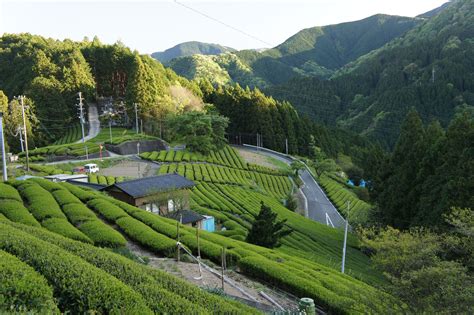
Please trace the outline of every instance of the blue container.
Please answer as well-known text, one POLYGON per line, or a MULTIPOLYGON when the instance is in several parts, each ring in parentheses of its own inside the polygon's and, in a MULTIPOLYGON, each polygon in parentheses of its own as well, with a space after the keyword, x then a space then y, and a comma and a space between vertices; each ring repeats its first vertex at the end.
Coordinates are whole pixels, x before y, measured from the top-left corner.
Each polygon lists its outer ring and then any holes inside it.
POLYGON ((209 232, 214 232, 215 230, 215 220, 213 216, 204 216, 205 219, 202 222, 202 229, 209 232))

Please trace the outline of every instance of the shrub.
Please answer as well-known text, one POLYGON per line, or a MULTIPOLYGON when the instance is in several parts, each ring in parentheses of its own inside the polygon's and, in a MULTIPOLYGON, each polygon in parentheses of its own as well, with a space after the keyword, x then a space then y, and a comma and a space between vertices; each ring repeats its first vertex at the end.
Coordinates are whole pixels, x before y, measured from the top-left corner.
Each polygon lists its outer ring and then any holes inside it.
POLYGON ((52 192, 53 197, 54 197, 60 206, 63 206, 69 204, 82 204, 80 200, 70 192, 66 190, 62 189, 61 190, 57 190, 52 192))
POLYGON ((57 218, 66 219, 65 215, 64 215, 53 197, 43 188, 36 184, 30 184, 32 185, 27 185, 25 189, 21 190, 20 193, 26 199, 28 203, 28 207, 33 215, 38 221, 42 221, 49 218, 57 218))
POLYGON ((21 202, 22 202, 22 198, 21 197, 15 188, 9 185, 2 183, 0 183, 0 199, 8 199, 15 200, 21 202))
POLYGON ((143 300, 142 296, 112 276, 86 262, 82 259, 67 252, 52 244, 45 242, 4 224, 0 223, 0 248, 14 255, 31 266, 45 277, 53 288, 58 299, 58 305, 62 312, 79 313, 125 313, 148 314, 152 313, 143 300))
POLYGON ((113 223, 120 218, 125 217, 127 217, 127 214, 120 208, 109 202, 104 199, 96 198, 98 199, 93 199, 87 203, 87 207, 88 206, 94 210, 99 213, 108 220, 113 223))
POLYGON ((234 302, 222 299, 216 296, 207 293, 195 286, 185 281, 168 274, 160 270, 154 269, 134 262, 126 258, 108 251, 88 245, 69 240, 57 235, 39 229, 29 228, 25 226, 17 226, 19 228, 48 242, 56 245, 80 257, 93 265, 106 271, 141 294, 145 297, 148 305, 156 313, 174 313, 178 314, 205 313, 207 309, 210 312, 226 314, 254 314, 258 311, 247 306, 234 302))
POLYGON ((88 208, 82 204, 83 203, 79 204, 71 203, 73 204, 67 204, 62 207, 63 211, 71 222, 77 225, 84 221, 94 220, 97 219, 96 215, 88 208))
POLYGON ((139 221, 133 218, 129 217, 122 217, 115 222, 129 237, 152 250, 163 254, 167 256, 173 256, 175 252, 177 242, 161 234, 157 233, 151 228, 139 221))
POLYGON ((85 234, 92 240, 95 245, 115 248, 125 246, 127 242, 125 238, 118 232, 109 226, 98 220, 84 222, 79 226, 79 230, 85 234))
POLYGON ((27 209, 22 205, 24 204, 14 200, 0 200, 0 213, 13 222, 17 222, 33 226, 40 226, 40 225, 27 209))
POLYGON ((60 184, 44 179, 40 178, 35 178, 28 180, 37 184, 46 190, 50 192, 57 190, 63 190, 63 189, 60 184))
POLYGON ((50 218, 41 222, 42 226, 51 231, 72 239, 88 243, 93 243, 88 237, 78 230, 65 219, 57 218, 50 218))
POLYGON ((1 250, 0 251, 0 312, 3 313, 31 313, 59 313, 53 297, 53 291, 44 277, 39 274, 32 268, 14 256, 1 250))
POLYGON ((313 281, 308 280, 296 276, 289 270, 282 265, 256 256, 250 256, 239 260, 239 266, 242 271, 248 275, 252 276, 270 283, 299 296, 303 296, 313 298, 317 304, 339 314, 345 314, 347 310, 355 303, 355 301, 338 295, 323 287, 314 283, 313 281))

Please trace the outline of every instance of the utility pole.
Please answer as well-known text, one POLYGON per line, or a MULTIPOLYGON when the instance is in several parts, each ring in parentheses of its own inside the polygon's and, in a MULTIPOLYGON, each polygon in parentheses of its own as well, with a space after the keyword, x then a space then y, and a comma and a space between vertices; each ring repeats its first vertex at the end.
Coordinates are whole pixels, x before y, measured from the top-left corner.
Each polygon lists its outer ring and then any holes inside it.
POLYGON ((136 103, 134 103, 134 107, 136 119, 135 118, 136 122, 136 132, 138 135, 139 131, 138 116, 138 104, 136 103))
POLYGON ((288 155, 288 137, 287 139, 286 137, 285 142, 286 155, 288 155))
POLYGON ((80 114, 79 115, 81 125, 82 133, 82 139, 83 145, 85 142, 85 137, 84 126, 85 120, 84 122, 83 107, 83 100, 82 93, 80 92, 78 92, 78 96, 77 101, 78 99, 79 103, 77 106, 79 107, 80 114))
POLYGON ((3 175, 3 180, 6 181, 8 180, 7 171, 6 160, 6 156, 5 143, 3 129, 3 112, 0 112, 0 133, 1 151, 2 155, 3 175))
POLYGON ((348 201, 347 204, 347 217, 345 221, 345 226, 344 239, 343 250, 342 261, 341 272, 344 273, 345 273, 345 264, 346 250, 347 240, 348 224, 348 220, 350 205, 350 201, 348 201))
POLYGON ((431 78, 432 83, 435 83, 435 77, 436 71, 434 66, 433 65, 432 72, 432 80, 431 78))
POLYGON ((20 103, 22 111, 23 125, 25 140, 26 160, 26 164, 27 172, 31 171, 30 170, 29 165, 29 154, 28 145, 27 134, 26 119, 24 101, 24 97, 22 94, 20 97, 20 103))

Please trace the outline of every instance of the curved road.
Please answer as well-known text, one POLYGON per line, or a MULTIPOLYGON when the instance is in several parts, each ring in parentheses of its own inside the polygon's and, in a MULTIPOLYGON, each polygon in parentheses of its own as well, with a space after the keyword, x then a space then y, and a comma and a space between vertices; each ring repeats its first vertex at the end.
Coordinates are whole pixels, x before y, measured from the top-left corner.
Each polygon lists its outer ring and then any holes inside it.
MULTIPOLYGON (((300 170, 300 176, 304 184, 302 188, 303 193, 307 201, 308 209, 308 217, 313 220, 337 228, 344 228, 345 220, 334 206, 329 200, 319 185, 310 174, 307 169, 300 170)), ((266 155, 284 162, 290 165, 293 160, 292 158, 280 153, 269 150, 264 148, 258 149, 255 147, 246 145, 243 147, 239 147, 255 152, 266 155)))
MULTIPOLYGON (((85 136, 85 141, 88 141, 94 138, 99 134, 100 130, 100 124, 97 107, 95 104, 89 104, 88 107, 88 115, 89 127, 89 131, 87 136, 85 136)), ((77 143, 82 143, 82 139, 76 142, 77 143)))

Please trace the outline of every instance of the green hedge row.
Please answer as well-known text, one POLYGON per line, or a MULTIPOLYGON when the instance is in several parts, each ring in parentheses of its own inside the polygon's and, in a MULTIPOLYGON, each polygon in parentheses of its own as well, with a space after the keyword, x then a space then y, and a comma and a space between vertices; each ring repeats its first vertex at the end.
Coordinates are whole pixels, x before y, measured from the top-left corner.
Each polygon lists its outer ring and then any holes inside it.
POLYGON ((46 228, 52 231, 73 239, 89 243, 93 243, 87 236, 77 229, 69 222, 56 201, 51 194, 37 183, 47 184, 49 188, 58 184, 53 183, 49 183, 45 180, 39 180, 35 181, 28 181, 18 186, 21 195, 24 197, 28 204, 28 208, 35 218, 46 228))
POLYGON ((147 306, 141 295, 112 276, 81 259, 54 245, 38 239, 0 222, 0 248, 14 255, 24 262, 28 264, 45 277, 53 288, 58 301, 58 306, 62 312, 81 313, 122 313, 153 314, 147 306))
POLYGON ((104 198, 97 198, 88 202, 88 206, 90 207, 103 216, 110 222, 118 225, 124 232, 128 236, 142 245, 167 256, 172 256, 177 242, 165 236, 155 233, 151 228, 139 221, 129 216, 123 209, 104 198))
MULTIPOLYGON (((397 310, 397 302, 376 289, 348 276, 342 274, 334 269, 334 261, 339 261, 342 240, 340 231, 335 230, 309 220, 305 219, 286 209, 274 198, 238 186, 216 185, 221 186, 233 192, 239 207, 245 208, 251 205, 251 213, 258 213, 261 200, 275 208, 281 218, 286 218, 295 228, 294 236, 290 239, 293 246, 297 246, 292 254, 290 247, 285 247, 289 255, 279 249, 271 250, 241 242, 243 235, 232 235, 233 238, 218 235, 201 231, 201 255, 219 263, 221 248, 226 246, 228 255, 228 265, 233 265, 244 259, 253 257, 258 258, 261 269, 258 276, 269 279, 280 287, 287 288, 293 293, 298 295, 306 290, 310 291, 323 303, 327 303, 326 308, 332 312, 339 312, 341 308, 352 307, 361 312, 380 312, 387 308, 397 310), (308 253, 316 253, 321 256, 328 256, 328 261, 332 260, 331 269, 295 253, 302 252, 308 257, 308 253), (285 287, 286 273, 280 273, 276 266, 292 274, 291 282, 294 286, 285 287), (308 287, 309 282, 312 286, 308 287)), ((134 232, 142 231, 146 225, 154 231, 148 230, 145 235, 164 235, 171 239, 176 238, 176 221, 155 215, 107 197, 103 197, 103 201, 109 202, 145 225, 138 224, 128 218, 118 220, 134 222, 130 224, 134 232)), ((181 225, 181 242, 195 253, 197 252, 197 244, 195 229, 181 225)), ((370 270, 368 259, 359 252, 348 248, 351 257, 348 256, 348 266, 355 262, 370 270)), ((246 274, 256 277, 248 268, 246 274)), ((350 313, 347 309, 342 313, 350 313)))
POLYGON ((14 256, 4 251, 0 250, 0 313, 32 313, 59 314, 53 295, 53 291, 44 277, 39 274, 32 268, 14 256))
MULTIPOLYGON (((96 245, 110 247, 121 247, 126 245, 126 240, 121 234, 97 218, 93 211, 86 207, 76 196, 59 184, 55 183, 52 183, 48 186, 51 193, 61 207, 69 220, 96 245)), ((73 237, 69 237, 73 239, 78 239, 73 237)), ((60 233, 61 234, 67 236, 67 235, 60 233)))
POLYGON ((215 296, 183 280, 179 279, 160 270, 136 263, 122 256, 88 245, 69 240, 57 235, 38 229, 15 225, 15 227, 43 240, 60 247, 80 257, 96 267, 106 271, 141 294, 145 299, 147 304, 155 313, 196 314, 216 313, 225 314, 254 314, 259 312, 247 306, 215 296))
POLYGON ((0 213, 13 222, 17 222, 33 226, 41 226, 37 221, 31 214, 23 205, 23 203, 14 200, 10 200, 4 199, 6 200, 0 200, 0 213))
POLYGON ((110 222, 113 223, 117 220, 123 217, 128 217, 127 213, 120 208, 111 203, 104 199, 99 197, 95 197, 97 198, 90 200, 87 204, 87 206, 94 210, 105 218, 110 222))
POLYGON ((205 162, 227 166, 232 168, 243 169, 247 169, 247 164, 244 162, 233 148, 227 146, 223 149, 218 151, 213 151, 207 156, 203 155, 199 153, 179 150, 177 151, 172 150, 164 151, 145 152, 139 155, 141 158, 154 161, 171 163, 172 162, 205 162))
POLYGON ((41 224, 42 226, 51 231, 62 235, 69 238, 87 243, 93 243, 91 239, 84 234, 73 226, 68 220, 60 218, 50 218, 42 221, 41 224))
POLYGON ((81 139, 82 138, 82 134, 81 125, 79 124, 74 124, 74 125, 68 128, 65 135, 59 139, 53 144, 56 145, 60 145, 72 143, 77 141, 81 139))
POLYGON ((17 201, 22 202, 22 198, 21 197, 15 188, 9 185, 2 183, 0 183, 0 200, 4 199, 8 199, 17 201))
POLYGON ((347 189, 344 185, 332 179, 327 176, 323 175, 318 180, 322 187, 325 191, 330 199, 338 209, 345 217, 349 217, 349 221, 353 223, 366 223, 369 218, 369 213, 373 207, 371 205, 359 199, 356 194, 347 189), (351 204, 348 212, 347 207, 348 202, 351 204))
POLYGON ((166 256, 171 257, 175 255, 176 249, 176 241, 170 238, 158 233, 154 232, 152 228, 141 222, 131 217, 126 216, 118 219, 115 223, 132 239, 138 242, 142 245, 156 252, 162 253, 166 256))

